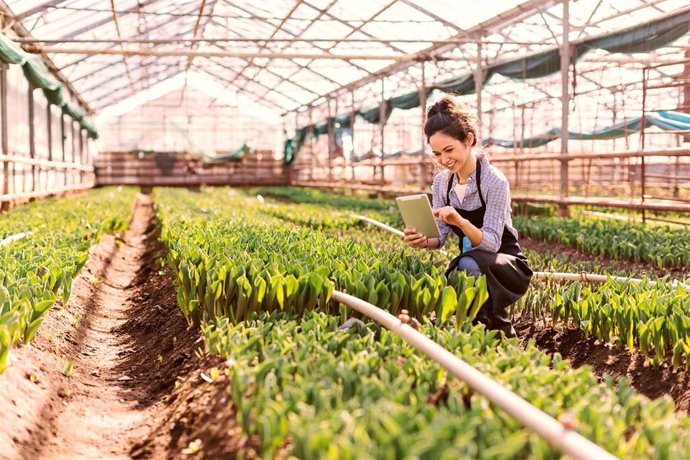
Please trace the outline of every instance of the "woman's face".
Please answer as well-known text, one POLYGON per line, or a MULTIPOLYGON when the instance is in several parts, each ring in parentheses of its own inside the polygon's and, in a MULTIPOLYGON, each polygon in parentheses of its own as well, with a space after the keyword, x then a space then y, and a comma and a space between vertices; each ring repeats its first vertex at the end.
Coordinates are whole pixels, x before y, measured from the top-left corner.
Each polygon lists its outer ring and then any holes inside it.
POLYGON ((431 146, 435 160, 443 167, 454 173, 461 171, 463 167, 471 156, 471 146, 473 139, 471 132, 467 137, 466 142, 462 142, 457 139, 439 131, 429 137, 429 145, 431 146))

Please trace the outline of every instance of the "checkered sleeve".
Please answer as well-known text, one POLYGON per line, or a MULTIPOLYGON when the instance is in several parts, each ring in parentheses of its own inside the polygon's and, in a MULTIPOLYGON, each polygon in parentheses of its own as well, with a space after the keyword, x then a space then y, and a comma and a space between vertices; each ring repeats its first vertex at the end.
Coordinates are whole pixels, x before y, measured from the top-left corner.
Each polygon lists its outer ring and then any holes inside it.
MULTIPOLYGON (((433 209, 441 208, 447 205, 446 200, 446 195, 449 175, 443 172, 436 175, 432 187, 433 202, 432 205, 433 209)), ((438 219, 436 219, 440 233, 440 244, 437 250, 444 246, 446 240, 450 229, 449 225, 438 219)))
POLYGON ((494 170, 489 170, 486 175, 482 174, 482 190, 484 194, 486 205, 486 209, 482 228, 483 238, 479 245, 472 249, 476 249, 496 253, 500 248, 506 221, 510 213, 510 197, 509 184, 506 177, 494 170))

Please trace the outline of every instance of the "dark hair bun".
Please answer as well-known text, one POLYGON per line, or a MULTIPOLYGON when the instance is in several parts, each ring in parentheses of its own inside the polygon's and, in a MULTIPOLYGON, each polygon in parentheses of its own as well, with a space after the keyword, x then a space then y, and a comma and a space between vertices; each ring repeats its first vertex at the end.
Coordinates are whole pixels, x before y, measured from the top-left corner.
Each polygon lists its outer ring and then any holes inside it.
POLYGON ((473 147, 477 142, 477 130, 478 120, 475 114, 469 111, 465 105, 452 96, 446 96, 428 108, 424 130, 428 140, 433 134, 440 131, 463 142, 467 140, 468 134, 472 132, 473 138, 473 147))

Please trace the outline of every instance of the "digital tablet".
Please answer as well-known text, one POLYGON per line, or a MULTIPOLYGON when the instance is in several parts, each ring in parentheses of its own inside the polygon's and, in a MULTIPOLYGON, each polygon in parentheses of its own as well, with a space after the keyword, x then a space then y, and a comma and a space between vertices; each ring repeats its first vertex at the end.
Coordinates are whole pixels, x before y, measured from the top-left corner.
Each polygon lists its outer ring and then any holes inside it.
POLYGON ((407 196, 397 197, 396 201, 406 227, 414 228, 420 233, 430 238, 440 238, 440 233, 436 221, 433 215, 431 206, 427 194, 416 194, 407 196))

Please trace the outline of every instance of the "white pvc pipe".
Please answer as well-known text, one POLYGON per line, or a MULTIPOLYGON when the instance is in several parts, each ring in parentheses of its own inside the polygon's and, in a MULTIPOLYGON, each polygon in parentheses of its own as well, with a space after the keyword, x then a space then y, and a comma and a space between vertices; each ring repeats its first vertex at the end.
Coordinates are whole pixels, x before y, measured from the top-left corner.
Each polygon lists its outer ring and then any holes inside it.
POLYGON ((397 236, 404 237, 404 232, 401 231, 395 228, 365 216, 354 214, 354 217, 367 222, 390 232, 397 235, 397 236))
MULTIPOLYGON (((588 282, 605 282, 610 278, 621 283, 632 283, 636 284, 644 281, 642 279, 616 276, 611 276, 587 273, 569 273, 547 272, 534 272, 533 276, 540 278, 551 278, 561 280, 588 282)), ((384 229, 399 236, 404 236, 404 233, 394 228, 370 218, 364 216, 356 215, 354 216, 384 229)), ((686 291, 690 292, 690 286, 674 280, 670 283, 673 288, 679 286, 683 287, 686 291)), ((647 286, 654 286, 659 283, 656 281, 646 281, 647 286)))
POLYGON ((0 240, 0 247, 4 246, 10 243, 21 239, 31 234, 31 233, 32 232, 28 231, 26 232, 22 232, 18 234, 13 235, 2 240, 0 240))
POLYGON ((389 313, 369 303, 340 291, 333 291, 333 300, 345 304, 382 325, 398 335, 444 367, 467 384, 472 389, 485 397, 498 407, 502 409, 525 426, 535 431, 551 445, 565 454, 575 459, 589 460, 596 459, 612 459, 616 458, 601 447, 574 431, 568 429, 555 419, 532 405, 502 385, 490 378, 411 327, 389 313))
MULTIPOLYGON (((628 283, 635 284, 643 282, 644 280, 636 278, 632 278, 616 276, 612 276, 584 273, 568 273, 546 272, 534 272, 534 276, 542 278, 551 278, 561 280, 587 282, 606 282, 609 278, 620 283, 628 283)), ((690 291, 690 286, 675 280, 670 283, 673 288, 680 286, 687 291, 690 291)), ((649 286, 655 286, 659 282, 650 280, 645 282, 649 286)))

